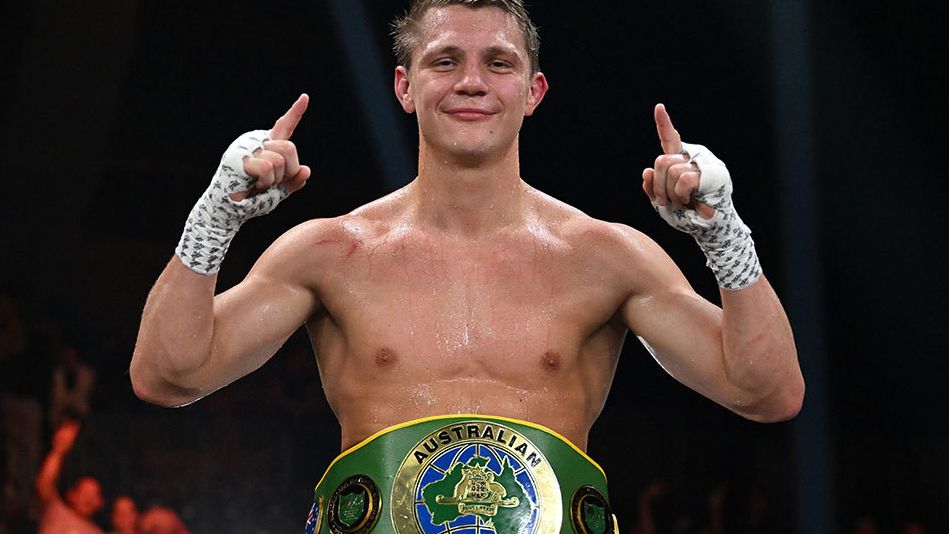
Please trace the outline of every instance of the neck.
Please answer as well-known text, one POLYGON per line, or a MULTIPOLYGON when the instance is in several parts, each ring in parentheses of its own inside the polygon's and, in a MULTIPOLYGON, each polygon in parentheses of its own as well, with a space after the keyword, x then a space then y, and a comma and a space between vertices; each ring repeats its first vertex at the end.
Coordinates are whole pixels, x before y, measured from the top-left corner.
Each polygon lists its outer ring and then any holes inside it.
POLYGON ((418 176, 414 184, 417 201, 416 213, 421 223, 443 232, 474 237, 488 235, 523 220, 525 188, 519 170, 518 146, 516 142, 509 150, 498 157, 456 156, 441 153, 423 144, 420 149, 418 176))

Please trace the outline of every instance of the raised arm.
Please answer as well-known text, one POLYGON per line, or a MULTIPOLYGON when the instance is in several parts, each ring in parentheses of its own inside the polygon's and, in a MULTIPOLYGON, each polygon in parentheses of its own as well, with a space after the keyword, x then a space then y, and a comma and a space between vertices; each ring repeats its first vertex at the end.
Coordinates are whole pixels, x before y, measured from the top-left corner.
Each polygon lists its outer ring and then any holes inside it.
POLYGON ((41 506, 45 510, 53 500, 59 497, 57 485, 65 457, 73 447, 81 425, 76 420, 66 419, 57 429, 53 435, 52 448, 44 460, 35 480, 35 487, 41 506))
POLYGON ((665 370, 685 384, 744 417, 761 422, 780 421, 795 417, 803 402, 804 386, 790 325, 778 297, 762 273, 748 229, 737 215, 731 202, 731 181, 725 166, 703 146, 683 144, 664 107, 656 107, 656 123, 664 154, 657 159, 655 168, 645 169, 643 189, 664 219, 676 228, 691 234, 704 252, 721 288, 722 307, 718 308, 696 294, 671 260, 651 241, 640 239, 651 252, 643 256, 638 289, 624 305, 622 316, 628 327, 637 334, 665 370))
POLYGON ((289 232, 264 254, 243 282, 215 298, 216 274, 229 244, 242 222, 272 210, 280 200, 304 186, 311 169, 300 164, 290 136, 307 108, 308 98, 303 94, 269 132, 259 131, 246 134, 230 145, 211 184, 192 211, 177 250, 148 295, 130 368, 133 389, 140 398, 160 405, 178 406, 190 403, 259 368, 312 313, 317 305, 315 294, 301 282, 293 244, 301 232, 289 232))

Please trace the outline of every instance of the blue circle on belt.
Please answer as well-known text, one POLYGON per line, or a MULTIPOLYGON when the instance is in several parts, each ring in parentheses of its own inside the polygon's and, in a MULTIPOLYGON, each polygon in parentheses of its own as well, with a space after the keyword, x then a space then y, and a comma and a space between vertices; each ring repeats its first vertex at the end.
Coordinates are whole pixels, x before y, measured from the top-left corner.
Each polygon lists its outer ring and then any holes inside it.
POLYGON ((526 436, 514 428, 489 420, 470 419, 451 423, 434 430, 407 451, 393 481, 390 511, 396 534, 536 534, 561 531, 563 504, 557 477, 542 451, 526 436))
POLYGON ((423 469, 416 490, 416 515, 423 534, 439 534, 448 530, 454 534, 489 534, 511 532, 534 532, 539 517, 537 489, 530 472, 515 456, 498 447, 477 443, 467 443, 444 450, 423 469))

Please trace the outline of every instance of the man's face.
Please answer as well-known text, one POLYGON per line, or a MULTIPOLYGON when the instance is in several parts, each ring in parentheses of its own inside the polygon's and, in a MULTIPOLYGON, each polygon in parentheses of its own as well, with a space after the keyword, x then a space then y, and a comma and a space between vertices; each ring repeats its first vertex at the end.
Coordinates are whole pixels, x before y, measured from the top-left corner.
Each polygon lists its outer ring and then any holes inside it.
POLYGON ((101 486, 95 479, 87 477, 79 480, 76 484, 69 492, 67 496, 68 503, 76 513, 85 518, 90 518, 96 514, 104 505, 104 500, 101 491, 101 486))
POLYGON ((135 503, 131 498, 123 496, 116 498, 113 504, 111 519, 114 531, 126 532, 133 531, 138 517, 138 511, 135 503))
POLYGON ((531 74, 529 57, 523 33, 513 17, 497 8, 472 9, 464 6, 455 5, 428 10, 421 22, 419 43, 413 52, 411 69, 397 68, 395 90, 405 112, 416 113, 423 145, 458 158, 479 161, 488 156, 508 150, 515 144, 524 117, 531 115, 547 91, 547 84, 543 74, 531 74))

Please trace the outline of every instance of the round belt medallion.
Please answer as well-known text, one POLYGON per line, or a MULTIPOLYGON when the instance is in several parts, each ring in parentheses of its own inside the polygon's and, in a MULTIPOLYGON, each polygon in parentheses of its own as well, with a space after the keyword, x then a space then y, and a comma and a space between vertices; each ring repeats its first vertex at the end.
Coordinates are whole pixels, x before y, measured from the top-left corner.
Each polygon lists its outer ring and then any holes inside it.
POLYGON ((611 509, 606 498, 599 490, 592 486, 581 486, 574 494, 571 500, 571 518, 574 530, 578 534, 615 534, 614 524, 611 509))
POLYGON ((509 427, 492 421, 470 420, 447 425, 434 431, 416 444, 405 457, 396 475, 393 485, 390 514, 397 534, 437 534, 445 532, 456 534, 490 534, 559 532, 562 519, 562 504, 559 484, 552 468, 541 451, 521 433, 509 427))
POLYGON ((365 534, 371 531, 378 520, 381 504, 380 492, 377 486, 369 477, 362 475, 356 475, 345 480, 336 488, 329 501, 326 512, 330 531, 334 534, 365 534))

